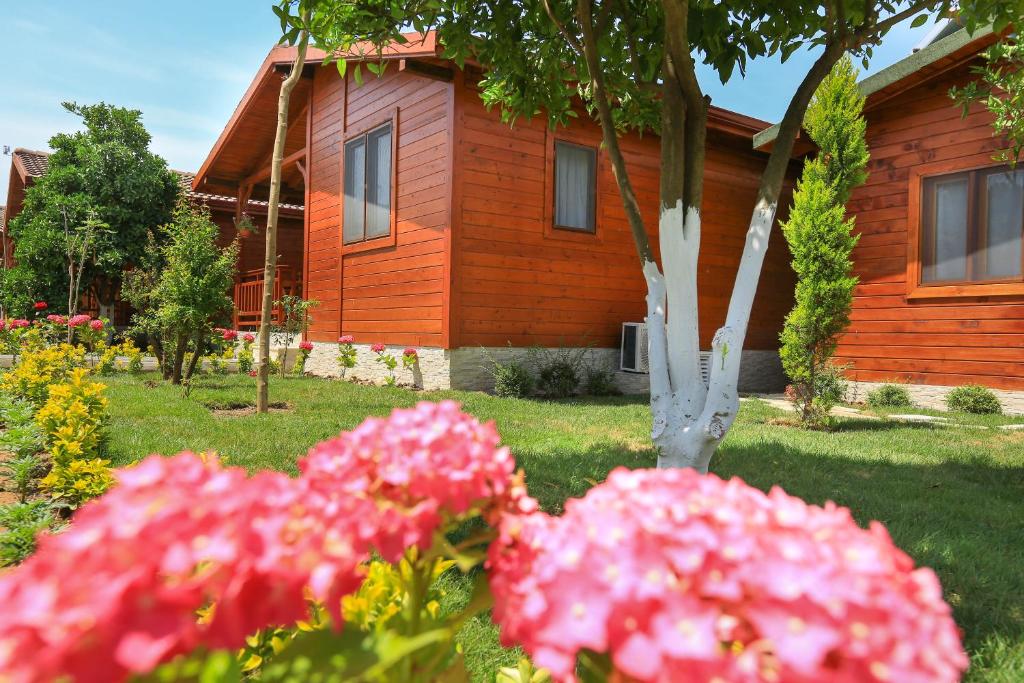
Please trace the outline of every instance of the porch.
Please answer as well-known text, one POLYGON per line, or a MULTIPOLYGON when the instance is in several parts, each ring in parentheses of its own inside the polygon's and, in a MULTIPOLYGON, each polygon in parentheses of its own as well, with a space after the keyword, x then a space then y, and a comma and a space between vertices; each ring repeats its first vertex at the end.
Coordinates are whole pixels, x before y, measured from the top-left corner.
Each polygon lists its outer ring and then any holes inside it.
MULTIPOLYGON (((254 329, 258 328, 261 318, 264 283, 264 270, 260 268, 240 273, 234 287, 233 298, 234 303, 233 326, 234 330, 254 329)), ((291 265, 279 265, 276 270, 273 288, 273 301, 277 302, 287 295, 302 296, 301 276, 291 265)), ((281 324, 284 320, 283 306, 275 305, 272 310, 272 324, 281 324)))

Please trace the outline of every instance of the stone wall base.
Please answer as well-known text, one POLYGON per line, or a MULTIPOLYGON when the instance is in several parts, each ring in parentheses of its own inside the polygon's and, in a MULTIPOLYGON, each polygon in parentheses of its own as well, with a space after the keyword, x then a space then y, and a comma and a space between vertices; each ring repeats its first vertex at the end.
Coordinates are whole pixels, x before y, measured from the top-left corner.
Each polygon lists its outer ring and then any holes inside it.
MULTIPOLYGON (((506 364, 514 360, 529 367, 531 363, 530 349, 518 347, 466 347, 450 350, 426 347, 418 348, 419 362, 412 370, 403 369, 400 363, 395 372, 397 384, 432 390, 454 389, 490 391, 494 388, 491 370, 495 362, 506 364)), ((739 391, 753 393, 782 391, 786 382, 777 351, 743 351, 739 384, 739 391)), ((584 362, 593 367, 605 367, 612 371, 617 388, 624 394, 643 394, 649 392, 649 375, 619 371, 619 350, 612 348, 591 348, 584 352, 584 362)), ((346 378, 384 384, 389 372, 366 344, 356 344, 356 366, 346 372, 346 378)), ((315 342, 306 364, 306 371, 317 376, 339 377, 343 374, 337 359, 339 346, 331 343, 315 342)), ((400 360, 404 347, 390 346, 386 350, 400 360)))
MULTIPOLYGON (((947 407, 945 399, 949 392, 956 387, 949 386, 910 384, 898 383, 907 390, 915 406, 923 408, 945 411, 947 407)), ((1000 401, 1004 413, 1010 415, 1024 415, 1024 391, 1009 391, 993 389, 994 393, 1000 401)), ((884 385, 886 383, 857 381, 850 380, 849 385, 848 399, 852 401, 864 401, 869 391, 884 385)))

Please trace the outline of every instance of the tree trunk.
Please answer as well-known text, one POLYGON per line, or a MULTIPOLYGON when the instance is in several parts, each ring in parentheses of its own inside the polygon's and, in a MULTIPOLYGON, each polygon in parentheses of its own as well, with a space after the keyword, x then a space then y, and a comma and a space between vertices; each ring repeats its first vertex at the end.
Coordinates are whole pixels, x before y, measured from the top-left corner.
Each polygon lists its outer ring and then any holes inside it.
POLYGON ((191 379, 200 360, 203 348, 203 330, 198 330, 194 338, 195 349, 184 374, 184 379, 191 379))
MULTIPOLYGON (((257 390, 257 412, 266 413, 269 407, 270 330, 277 257, 276 253, 277 229, 282 169, 288 125, 288 112, 291 93, 301 77, 309 38, 308 30, 302 30, 298 44, 296 56, 289 74, 282 84, 278 104, 278 124, 271 166, 271 181, 266 232, 264 283, 259 334, 257 390)), ((307 11, 303 16, 303 26, 308 25, 310 15, 307 11)))
POLYGON ((171 372, 171 382, 176 385, 181 384, 182 376, 182 371, 188 338, 184 333, 179 333, 176 337, 173 361, 171 372))

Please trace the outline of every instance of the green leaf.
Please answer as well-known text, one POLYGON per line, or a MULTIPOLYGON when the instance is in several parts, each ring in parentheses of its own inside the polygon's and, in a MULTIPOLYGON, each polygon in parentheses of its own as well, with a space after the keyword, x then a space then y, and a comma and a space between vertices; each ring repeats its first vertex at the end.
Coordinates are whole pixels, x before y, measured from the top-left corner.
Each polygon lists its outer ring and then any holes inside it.
POLYGON ((929 14, 921 14, 914 19, 911 24, 910 28, 917 28, 923 25, 927 22, 929 18, 929 14))

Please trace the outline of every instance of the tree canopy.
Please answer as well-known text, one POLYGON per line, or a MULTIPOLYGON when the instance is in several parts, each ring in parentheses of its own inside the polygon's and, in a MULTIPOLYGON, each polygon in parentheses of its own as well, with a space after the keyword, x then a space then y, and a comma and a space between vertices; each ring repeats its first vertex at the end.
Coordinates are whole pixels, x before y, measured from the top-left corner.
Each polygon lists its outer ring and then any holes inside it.
MULTIPOLYGON (((51 154, 47 173, 27 189, 23 211, 10 222, 9 230, 15 245, 15 268, 10 280, 29 290, 32 298, 57 302, 66 297, 68 274, 64 262, 66 254, 64 239, 66 222, 72 226, 83 225, 89 216, 107 225, 108 229, 98 234, 81 279, 103 305, 111 305, 119 291, 124 271, 139 263, 145 253, 147 231, 168 221, 179 189, 176 177, 162 158, 149 151, 151 137, 143 125, 141 112, 102 103, 87 106, 65 101, 63 108, 82 119, 83 131, 57 134, 49 140, 51 154)), ((27 293, 10 291, 10 297, 27 293)))

